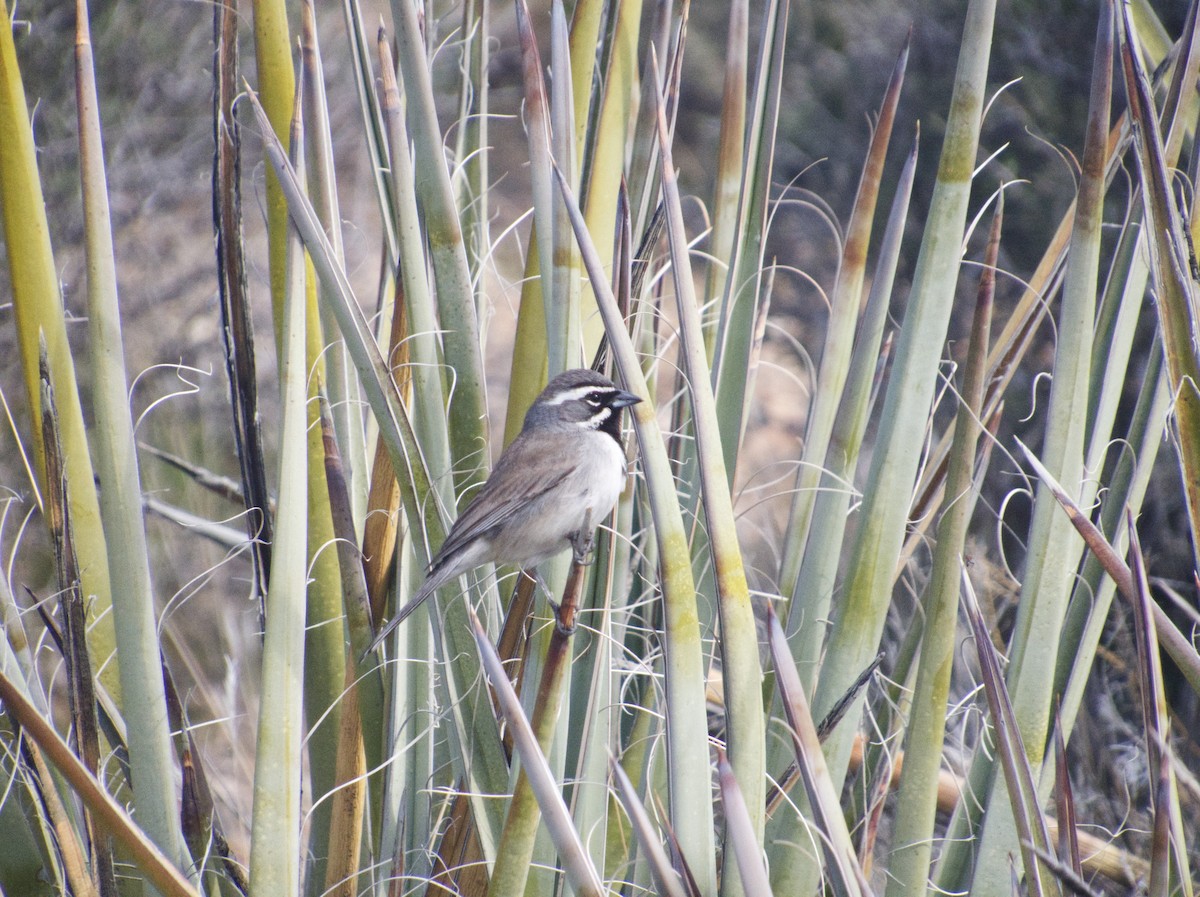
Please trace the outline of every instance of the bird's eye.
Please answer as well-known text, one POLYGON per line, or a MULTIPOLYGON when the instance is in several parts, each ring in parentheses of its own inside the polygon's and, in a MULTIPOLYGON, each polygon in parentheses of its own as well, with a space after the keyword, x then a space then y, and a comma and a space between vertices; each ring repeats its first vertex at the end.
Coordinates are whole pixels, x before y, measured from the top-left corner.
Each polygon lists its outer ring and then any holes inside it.
POLYGON ((601 394, 597 392, 594 392, 587 395, 584 400, 590 407, 598 408, 603 406, 604 402, 601 394))

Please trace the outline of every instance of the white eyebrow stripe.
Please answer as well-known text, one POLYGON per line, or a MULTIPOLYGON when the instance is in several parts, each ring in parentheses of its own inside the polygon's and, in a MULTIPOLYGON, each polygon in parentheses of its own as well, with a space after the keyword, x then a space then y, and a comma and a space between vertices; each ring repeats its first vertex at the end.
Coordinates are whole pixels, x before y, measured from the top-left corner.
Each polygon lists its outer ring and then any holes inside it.
POLYGON ((577 387, 559 394, 547 400, 544 404, 553 406, 563 404, 567 402, 582 400, 588 395, 594 392, 600 392, 615 393, 615 388, 592 384, 577 387))

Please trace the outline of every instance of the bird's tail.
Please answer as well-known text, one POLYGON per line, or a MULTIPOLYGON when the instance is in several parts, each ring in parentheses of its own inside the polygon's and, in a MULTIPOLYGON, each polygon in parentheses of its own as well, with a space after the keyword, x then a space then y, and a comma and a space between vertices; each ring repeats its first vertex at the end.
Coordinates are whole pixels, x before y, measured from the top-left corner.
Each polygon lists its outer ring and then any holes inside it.
POLYGON ((425 602, 434 592, 448 581, 454 575, 443 566, 442 568, 432 571, 413 598, 400 608, 394 616, 384 625, 365 651, 364 655, 374 652, 390 633, 425 602))

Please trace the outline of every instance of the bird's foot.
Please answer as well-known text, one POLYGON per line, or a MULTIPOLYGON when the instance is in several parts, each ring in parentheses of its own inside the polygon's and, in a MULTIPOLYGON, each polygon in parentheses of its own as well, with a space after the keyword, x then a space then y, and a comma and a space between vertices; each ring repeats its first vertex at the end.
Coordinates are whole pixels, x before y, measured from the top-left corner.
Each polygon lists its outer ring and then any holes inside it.
POLYGON ((533 575, 537 586, 544 594, 546 601, 554 616, 556 629, 564 636, 571 636, 577 627, 574 621, 574 612, 570 614, 571 622, 567 622, 567 615, 564 611, 562 605, 554 598, 552 593, 539 571, 534 570, 533 575))
POLYGON ((567 623, 563 615, 559 606, 555 605, 555 625, 558 632, 565 637, 571 637, 576 631, 577 625, 574 621, 567 623))
POLYGON ((584 566, 589 565, 593 559, 594 538, 591 529, 576 532, 571 538, 572 551, 574 563, 584 566))

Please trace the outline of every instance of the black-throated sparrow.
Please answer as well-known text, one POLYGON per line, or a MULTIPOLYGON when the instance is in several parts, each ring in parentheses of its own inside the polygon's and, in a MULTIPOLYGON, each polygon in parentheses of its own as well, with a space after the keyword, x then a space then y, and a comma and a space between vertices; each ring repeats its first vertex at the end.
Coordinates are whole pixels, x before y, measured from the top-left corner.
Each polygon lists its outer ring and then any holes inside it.
POLYGON ((642 400, 616 387, 609 379, 588 369, 573 369, 555 376, 529 409, 520 434, 503 452, 486 482, 452 526, 449 534, 431 562, 426 581, 414 596, 382 629, 368 650, 376 648, 388 634, 438 588, 475 567, 491 562, 533 568, 572 545, 580 561, 590 545, 593 529, 613 508, 626 480, 626 456, 620 438, 621 410, 642 400))

